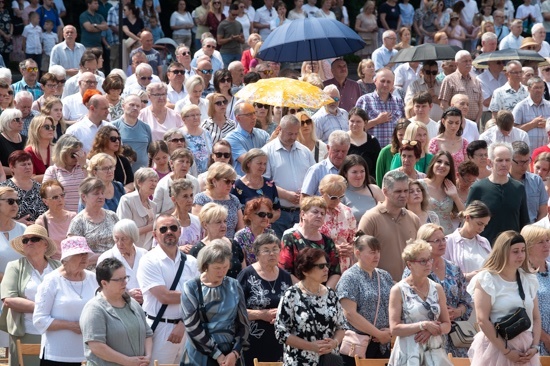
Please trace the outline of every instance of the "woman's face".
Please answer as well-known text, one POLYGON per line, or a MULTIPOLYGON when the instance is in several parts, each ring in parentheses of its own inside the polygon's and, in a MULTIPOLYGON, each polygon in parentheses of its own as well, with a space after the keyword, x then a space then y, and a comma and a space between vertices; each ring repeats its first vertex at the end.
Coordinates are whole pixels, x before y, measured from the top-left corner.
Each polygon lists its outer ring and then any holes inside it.
POLYGON ((255 106, 256 117, 259 119, 263 120, 267 117, 269 109, 269 105, 258 103, 257 103, 253 106, 255 106))
POLYGON ((401 38, 401 42, 405 44, 410 43, 411 37, 411 33, 408 29, 404 31, 403 32, 401 38))
POLYGON ((261 176, 265 173, 267 166, 267 156, 260 156, 251 160, 248 167, 249 168, 249 172, 248 174, 256 176, 261 176))
POLYGON ((473 157, 472 160, 478 167, 482 169, 486 169, 488 162, 488 154, 487 149, 478 149, 473 153, 473 157))
POLYGON ((230 267, 230 261, 228 260, 223 261, 225 262, 217 262, 209 264, 207 266, 206 272, 207 272, 209 280, 215 283, 221 283, 226 275, 230 267))
POLYGON ((314 62, 305 62, 305 72, 308 73, 318 73, 319 69, 319 66, 317 62, 316 61, 314 62))
POLYGON ((413 261, 408 261, 408 266, 411 272, 420 275, 427 277, 431 272, 433 261, 430 251, 424 250, 419 253, 413 261))
POLYGON ((219 97, 215 99, 214 104, 215 104, 215 108, 214 110, 216 115, 225 115, 227 106, 228 103, 226 98, 224 97, 219 97))
POLYGON ((6 193, 0 196, 0 215, 4 215, 10 218, 14 218, 18 215, 19 201, 18 196, 16 192, 11 193, 6 193))
POLYGON ((15 132, 19 133, 22 131, 23 127, 23 119, 20 117, 16 117, 10 122, 9 127, 10 132, 15 132))
POLYGON ((104 189, 97 189, 87 193, 89 194, 82 195, 82 199, 87 208, 95 208, 102 207, 105 203, 105 196, 104 189))
POLYGON ((20 179, 29 179, 32 177, 33 173, 33 165, 31 160, 29 158, 29 160, 18 162, 15 163, 14 166, 11 166, 13 172, 13 176, 20 179))
POLYGON ((369 4, 365 6, 364 10, 366 14, 373 14, 374 12, 375 7, 371 4, 369 4))
POLYGON ((440 176, 445 177, 449 174, 450 168, 450 164, 449 160, 446 155, 442 155, 437 158, 437 159, 433 167, 433 171, 436 176, 440 176))
POLYGON ((374 64, 369 62, 370 63, 364 63, 362 67, 362 71, 365 76, 370 78, 374 77, 375 73, 375 68, 374 64))
POLYGON ((356 133, 363 132, 365 127, 365 121, 358 115, 352 115, 351 117, 350 115, 348 122, 350 131, 356 133))
POLYGON ((52 121, 48 119, 46 119, 43 124, 39 129, 39 138, 43 140, 45 140, 52 141, 54 137, 55 133, 55 127, 52 121))
POLYGON ((226 178, 220 178, 218 179, 213 179, 213 184, 214 186, 213 191, 216 192, 221 195, 228 195, 230 192, 235 182, 235 180, 234 179, 226 178))
POLYGON ((444 118, 445 132, 447 132, 448 131, 451 136, 455 136, 458 132, 460 128, 462 121, 461 122, 461 117, 457 116, 447 116, 445 120, 444 118))
POLYGON ((372 250, 367 244, 362 251, 355 250, 357 258, 362 267, 371 268, 375 268, 378 266, 380 259, 380 250, 372 250))
POLYGON ((39 256, 43 257, 47 249, 48 244, 46 240, 35 235, 23 235, 22 238, 24 241, 26 238, 27 242, 23 244, 23 251, 25 257, 34 257, 39 256), (28 239, 34 238, 32 237, 40 238, 39 242, 34 242, 28 239))
POLYGON ((169 155, 162 151, 159 151, 153 158, 152 160, 156 167, 161 166, 163 167, 167 164, 169 159, 169 155))
POLYGON ((547 258, 550 254, 550 235, 547 235, 537 242, 530 248, 529 253, 530 258, 547 258))
POLYGON ((166 141, 167 143, 169 152, 171 153, 177 149, 186 147, 185 140, 182 134, 178 132, 174 133, 173 133, 171 137, 166 141))
POLYGON ((428 142, 428 134, 426 130, 422 128, 418 128, 414 139, 415 140, 421 143, 422 148, 424 148, 428 142))
POLYGON ((213 149, 212 155, 213 159, 214 162, 218 162, 229 163, 231 156, 230 148, 228 146, 220 145, 222 144, 217 144, 213 149))
POLYGON ((142 193, 147 197, 152 196, 158 183, 158 178, 150 177, 152 178, 148 178, 140 184, 140 193, 142 193))
MULTIPOLYGON (((544 28, 539 28, 537 31, 532 34, 532 36, 535 41, 536 42, 540 44, 545 40, 546 36, 546 32, 544 28)), ((494 27, 493 28, 494 30, 494 27)))
POLYGON ((336 192, 332 191, 334 192, 330 192, 330 194, 327 193, 323 193, 322 196, 325 201, 327 204, 327 208, 329 209, 333 209, 337 207, 340 203, 343 198, 344 198, 345 192, 336 192))
POLYGON ((107 151, 112 153, 116 153, 119 151, 121 144, 121 139, 120 134, 116 131, 111 131, 107 140, 106 149, 107 151))
MULTIPOLYGON (((493 23, 487 23, 485 26, 485 32, 490 32, 494 33, 495 31, 495 29, 493 23)), ((544 32, 544 36, 542 39, 543 41, 546 35, 544 32)), ((536 39, 535 40, 536 42, 536 39)))
POLYGON ((133 243, 131 238, 128 236, 121 233, 114 233, 113 236, 115 244, 121 253, 131 253, 132 248, 134 243, 133 243))
POLYGON ((71 269, 71 271, 81 272, 82 271, 87 267, 88 258, 89 254, 87 253, 80 253, 82 254, 77 254, 67 257, 64 261, 63 266, 71 269))
POLYGON ((181 0, 178 3, 178 11, 183 12, 185 11, 186 7, 186 2, 181 0))
POLYGON ((526 247, 525 243, 517 243, 510 246, 510 250, 508 256, 507 266, 510 266, 515 269, 520 268, 524 261, 525 261, 526 255, 526 247))
POLYGON ((445 236, 442 230, 436 230, 426 241, 430 244, 432 248, 431 253, 434 258, 443 256, 445 253, 446 245, 446 241, 445 236))
POLYGON ((53 121, 59 122, 61 119, 63 115, 62 107, 63 107, 62 103, 55 103, 52 107, 49 116, 51 117, 55 120, 53 121))
MULTIPOLYGON (((46 82, 45 86, 44 84, 43 87, 44 95, 45 99, 48 97, 53 96, 56 94, 58 82, 54 79, 46 82)), ((1 1, 0 3, 1 5, 1 1)))
POLYGON ((363 186, 365 182, 366 176, 366 171, 363 165, 354 165, 347 171, 346 175, 345 175, 349 185, 355 188, 358 188, 363 186))
POLYGON ((408 204, 421 204, 423 200, 423 192, 419 185, 417 184, 411 184, 409 188, 409 191, 408 204))
POLYGON ((261 229, 262 231, 269 227, 270 223, 270 217, 269 219, 268 214, 272 214, 272 210, 270 209, 265 205, 261 205, 260 208, 249 217, 251 223, 250 226, 256 229, 261 229))
POLYGON ((183 116, 183 121, 188 128, 197 128, 200 124, 201 120, 200 122, 201 116, 200 109, 193 109, 186 113, 184 117, 183 116))
POLYGON ((306 279, 319 284, 326 282, 328 279, 329 271, 328 266, 328 262, 324 256, 315 261, 315 266, 309 271, 303 273, 306 279), (322 270, 317 264, 323 266, 322 270))
POLYGON ((146 108, 148 105, 149 99, 147 95, 146 94, 140 97, 141 109, 146 108))
POLYGON ((303 221, 305 226, 309 226, 313 228, 320 228, 324 223, 326 212, 325 208, 316 207, 318 206, 313 206, 307 211, 301 213, 301 217, 303 221))
POLYGON ((116 166, 109 159, 105 159, 102 163, 97 165, 95 169, 94 169, 96 177, 101 180, 105 183, 110 183, 114 178, 114 173, 116 166))
POLYGON ((103 286, 102 291, 107 294, 113 296, 113 295, 122 297, 122 296, 126 291, 126 286, 127 282, 126 275, 126 270, 124 265, 113 272, 110 281, 102 281, 103 286))
POLYGON ((259 247, 256 257, 261 267, 264 268, 264 267, 273 268, 278 265, 280 253, 280 248, 279 243, 275 242, 277 243, 265 244, 259 247))
POLYGON ((286 6, 279 6, 277 9, 277 15, 278 13, 279 17, 283 17, 283 19, 286 15, 287 10, 286 6))
POLYGON ((150 101, 153 107, 162 107, 166 105, 167 97, 167 92, 161 88, 157 88, 157 89, 151 91, 148 95, 150 101))
POLYGON ((194 193, 192 188, 180 191, 174 199, 174 201, 176 206, 186 212, 190 210, 193 204, 194 193))
POLYGON ((227 94, 230 89, 231 89, 232 81, 231 75, 227 75, 219 79, 219 88, 221 93, 223 94, 227 94))
POLYGON ((403 168, 406 172, 410 172, 414 171, 415 167, 415 166, 418 161, 413 150, 403 150, 400 154, 403 168))
POLYGON ((406 129, 401 129, 399 130, 398 130, 396 135, 399 142, 400 145, 403 139, 406 129))
MULTIPOLYGON (((110 89, 108 93, 107 93, 112 99, 116 99, 116 98, 120 97, 121 93, 122 93, 122 89, 110 89)), ((99 69, 99 66, 98 67, 99 69)))
POLYGON ((49 209, 53 211, 57 211, 64 208, 65 204, 65 194, 62 188, 56 185, 51 186, 46 188, 45 193, 46 198, 43 198, 43 201, 49 209))
POLYGON ((550 162, 549 162, 542 160, 538 160, 534 165, 534 173, 538 175, 544 180, 548 177, 548 174, 550 170, 550 162))
POLYGON ((191 163, 189 159, 185 158, 180 158, 173 161, 171 161, 172 169, 173 173, 175 174, 176 178, 185 178, 192 164, 191 163))
POLYGON ((490 220, 490 217, 477 218, 473 218, 469 215, 468 214, 465 218, 465 222, 464 226, 468 226, 469 229, 474 231, 475 235, 480 235, 488 224, 490 220))
POLYGON ((219 239, 224 237, 227 231, 227 217, 223 218, 217 219, 214 219, 204 225, 207 235, 210 240, 215 239, 219 239))
POLYGON ((302 115, 301 120, 301 132, 302 136, 310 136, 313 128, 313 122, 311 118, 306 115, 302 115))

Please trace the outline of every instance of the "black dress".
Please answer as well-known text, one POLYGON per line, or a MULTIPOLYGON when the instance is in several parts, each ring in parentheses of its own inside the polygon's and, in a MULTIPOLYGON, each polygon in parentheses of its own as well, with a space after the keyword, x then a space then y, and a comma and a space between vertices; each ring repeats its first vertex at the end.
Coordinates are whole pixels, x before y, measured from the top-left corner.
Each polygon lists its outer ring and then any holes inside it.
MULTIPOLYGON (((230 238, 232 245, 231 249, 232 251, 232 257, 230 261, 230 267, 226 276, 236 279, 238 275, 242 270, 242 263, 244 260, 244 254, 242 249, 238 243, 230 238)), ((201 241, 190 250, 189 254, 197 258, 198 254, 203 247, 207 246, 201 241)))
POLYGON ((21 142, 17 143, 12 142, 7 139, 3 134, 0 134, 0 160, 3 166, 8 167, 8 161, 9 155, 13 152, 17 150, 24 150, 26 145, 27 137, 22 135, 21 135, 21 142))
POLYGON ((376 178, 375 175, 376 169, 375 169, 378 156, 381 150, 381 148, 377 138, 367 133, 367 140, 363 145, 358 146, 351 144, 347 155, 355 154, 360 156, 364 158, 367 163, 369 169, 369 173, 371 176, 376 178))
POLYGON ((125 186, 130 183, 134 183, 134 176, 132 168, 130 163, 125 156, 116 156, 116 164, 114 176, 114 180, 115 180, 121 183, 125 186))
MULTIPOLYGON (((277 308, 281 298, 285 292, 292 284, 291 275, 286 271, 280 268, 278 278, 274 282, 266 281, 260 277, 252 265, 250 265, 241 272, 237 278, 244 292, 247 309, 256 310, 260 310, 277 308)), ((245 364, 252 365, 254 358, 273 362, 282 361, 283 351, 283 345, 279 343, 275 336, 275 330, 274 325, 261 320, 251 320, 249 337, 250 349, 244 352, 245 364)))

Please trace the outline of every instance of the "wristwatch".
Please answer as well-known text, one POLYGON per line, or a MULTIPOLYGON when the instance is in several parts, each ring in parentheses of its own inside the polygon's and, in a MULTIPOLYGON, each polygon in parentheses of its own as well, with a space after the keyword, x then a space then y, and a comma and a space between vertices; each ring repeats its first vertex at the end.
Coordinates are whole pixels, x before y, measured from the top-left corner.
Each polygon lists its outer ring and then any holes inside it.
POLYGON ((539 352, 540 354, 540 345, 531 345, 530 349, 531 348, 532 348, 536 350, 538 354, 539 352))
POLYGON ((96 23, 95 24, 94 22, 93 27, 97 29, 98 27, 96 23))

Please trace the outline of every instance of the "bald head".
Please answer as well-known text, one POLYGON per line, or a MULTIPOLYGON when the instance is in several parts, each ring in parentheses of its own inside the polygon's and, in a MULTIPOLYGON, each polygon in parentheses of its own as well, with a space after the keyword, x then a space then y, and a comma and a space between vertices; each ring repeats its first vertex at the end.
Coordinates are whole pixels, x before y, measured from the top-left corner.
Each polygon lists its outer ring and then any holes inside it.
POLYGON ((153 36, 151 32, 147 31, 142 31, 140 37, 140 41, 142 45, 142 49, 145 51, 150 51, 153 47, 153 36))

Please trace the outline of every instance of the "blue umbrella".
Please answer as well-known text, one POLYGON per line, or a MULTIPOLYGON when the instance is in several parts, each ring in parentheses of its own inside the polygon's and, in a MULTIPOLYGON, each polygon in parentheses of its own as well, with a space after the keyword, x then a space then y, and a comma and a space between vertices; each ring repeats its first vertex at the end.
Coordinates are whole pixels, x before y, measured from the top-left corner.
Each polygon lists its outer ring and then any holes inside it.
POLYGON ((278 27, 267 37, 259 51, 259 58, 266 61, 283 62, 296 62, 321 60, 331 58, 338 57, 358 51, 364 47, 365 43, 359 35, 349 27, 338 21, 332 19, 309 17, 304 19, 294 20, 288 23, 278 27))

